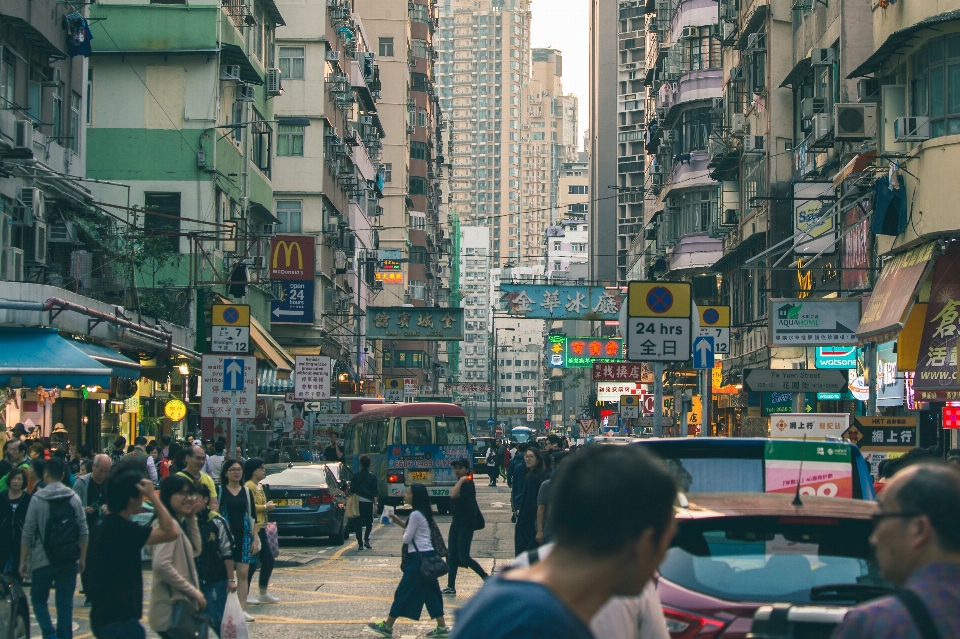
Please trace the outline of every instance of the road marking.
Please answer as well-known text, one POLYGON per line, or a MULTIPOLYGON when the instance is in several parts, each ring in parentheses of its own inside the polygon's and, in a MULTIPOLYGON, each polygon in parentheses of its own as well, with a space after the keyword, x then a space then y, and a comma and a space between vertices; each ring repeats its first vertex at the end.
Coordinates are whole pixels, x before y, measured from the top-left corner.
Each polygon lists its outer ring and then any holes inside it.
POLYGON ((501 502, 494 502, 489 505, 493 508, 503 508, 507 507, 508 504, 501 502))

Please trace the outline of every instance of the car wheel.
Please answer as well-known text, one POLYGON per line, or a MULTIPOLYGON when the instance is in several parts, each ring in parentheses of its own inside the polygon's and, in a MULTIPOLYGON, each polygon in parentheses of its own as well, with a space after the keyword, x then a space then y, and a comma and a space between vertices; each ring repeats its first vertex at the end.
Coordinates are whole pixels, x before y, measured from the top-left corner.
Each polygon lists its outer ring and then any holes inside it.
POLYGON ((29 623, 26 617, 18 614, 15 619, 10 635, 12 639, 29 639, 29 623))

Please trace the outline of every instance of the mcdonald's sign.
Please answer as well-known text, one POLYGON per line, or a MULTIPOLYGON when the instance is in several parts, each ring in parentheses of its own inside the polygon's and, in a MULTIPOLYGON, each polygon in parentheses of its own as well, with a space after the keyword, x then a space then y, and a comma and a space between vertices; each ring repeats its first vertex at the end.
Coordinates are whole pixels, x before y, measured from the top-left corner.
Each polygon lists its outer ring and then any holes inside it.
POLYGON ((315 250, 314 246, 315 238, 310 236, 277 235, 272 238, 270 254, 270 280, 313 280, 315 272, 315 250))

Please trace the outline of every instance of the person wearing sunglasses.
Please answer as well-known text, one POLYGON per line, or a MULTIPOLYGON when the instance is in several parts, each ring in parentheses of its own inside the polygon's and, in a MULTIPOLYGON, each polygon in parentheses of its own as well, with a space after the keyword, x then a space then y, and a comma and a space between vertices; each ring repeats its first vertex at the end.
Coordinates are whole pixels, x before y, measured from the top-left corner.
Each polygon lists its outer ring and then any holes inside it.
POLYGON ((879 498, 879 511, 873 515, 874 529, 870 539, 883 578, 902 589, 899 593, 864 604, 850 611, 833 635, 833 639, 869 638, 874 639, 944 639, 960 637, 960 535, 960 472, 943 464, 921 463, 909 466, 894 475, 879 498))

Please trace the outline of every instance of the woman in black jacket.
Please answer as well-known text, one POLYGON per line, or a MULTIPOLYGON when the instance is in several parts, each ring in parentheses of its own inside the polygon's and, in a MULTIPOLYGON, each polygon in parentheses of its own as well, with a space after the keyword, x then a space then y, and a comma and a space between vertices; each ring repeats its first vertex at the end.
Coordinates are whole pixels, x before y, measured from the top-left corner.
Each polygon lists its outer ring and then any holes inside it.
POLYGON ((536 540, 537 508, 537 499, 541 483, 547 478, 543 453, 534 447, 529 447, 524 454, 523 462, 526 468, 526 473, 523 485, 523 491, 519 498, 517 517, 515 529, 515 555, 537 548, 538 544, 536 540))
POLYGON ((27 510, 31 497, 26 491, 27 477, 25 471, 20 468, 13 468, 7 476, 8 488, 0 493, 0 571, 20 582, 18 570, 20 559, 21 538, 27 510))
POLYGON ((359 499, 359 517, 356 522, 356 537, 358 544, 358 550, 371 549, 370 541, 375 503, 378 495, 378 481, 375 475, 370 471, 371 459, 368 455, 362 455, 360 459, 360 471, 354 475, 351 484, 351 492, 357 495, 359 499))

